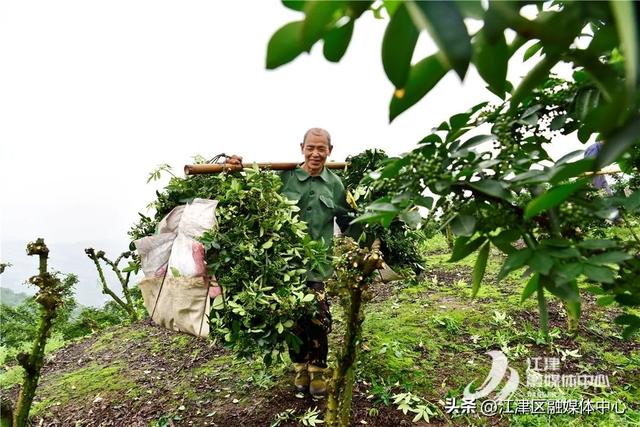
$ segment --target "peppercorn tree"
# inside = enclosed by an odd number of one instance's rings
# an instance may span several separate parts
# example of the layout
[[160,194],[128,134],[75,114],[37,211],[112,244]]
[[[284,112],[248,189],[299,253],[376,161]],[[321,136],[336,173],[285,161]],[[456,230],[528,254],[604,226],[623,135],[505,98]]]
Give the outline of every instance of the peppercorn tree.
[[[420,217],[415,211],[408,215],[394,219],[387,228],[377,223],[364,224],[360,227],[354,227],[352,235],[369,245],[376,239],[380,239],[380,249],[383,254],[385,262],[395,269],[410,269],[413,273],[417,274],[424,270],[421,248],[426,239],[425,233],[420,229],[415,228],[420,224]],[[350,214],[354,219],[365,213],[366,206],[385,194],[380,189],[372,184],[369,174],[378,169],[390,158],[382,149],[368,149],[361,153],[347,158],[349,165],[345,170],[340,172],[341,177],[347,191],[347,198],[352,205],[353,210]]]

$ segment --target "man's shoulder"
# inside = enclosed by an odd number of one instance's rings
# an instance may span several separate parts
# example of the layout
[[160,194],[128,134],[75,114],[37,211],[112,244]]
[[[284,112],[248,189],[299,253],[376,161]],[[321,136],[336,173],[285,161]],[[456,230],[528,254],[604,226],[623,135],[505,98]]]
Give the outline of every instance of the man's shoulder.
[[278,171],[277,173],[281,180],[283,184],[286,184],[293,175],[294,171],[292,170],[281,170],[283,171]]
[[328,179],[328,183],[333,186],[335,186],[341,189],[345,189],[341,178],[334,172],[325,166],[325,171],[326,169]]

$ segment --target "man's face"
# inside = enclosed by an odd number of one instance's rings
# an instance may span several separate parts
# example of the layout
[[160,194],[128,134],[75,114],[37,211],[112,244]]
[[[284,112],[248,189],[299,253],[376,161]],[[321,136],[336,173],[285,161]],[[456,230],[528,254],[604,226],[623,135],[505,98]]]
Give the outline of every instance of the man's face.
[[305,141],[301,145],[305,162],[311,169],[321,169],[324,165],[328,156],[331,154],[331,149],[328,141],[325,135],[310,133],[307,136]]

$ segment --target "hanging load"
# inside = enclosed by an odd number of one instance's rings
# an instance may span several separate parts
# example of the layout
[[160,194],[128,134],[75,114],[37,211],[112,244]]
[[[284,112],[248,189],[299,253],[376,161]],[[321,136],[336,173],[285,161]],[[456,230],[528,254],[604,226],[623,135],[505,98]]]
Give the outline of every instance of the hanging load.
[[[306,286],[307,273],[318,266],[329,264],[325,247],[308,237],[306,224],[298,218],[296,204],[279,193],[281,180],[274,171],[262,171],[257,168],[246,168],[242,172],[173,177],[165,188],[157,193],[157,198],[153,204],[157,214],[153,217],[141,216],[141,220],[130,232],[143,259],[148,258],[143,269],[153,285],[144,299],[155,302],[151,289],[159,289],[162,281],[159,276],[167,274],[157,307],[146,305],[156,322],[175,330],[188,331],[176,324],[175,311],[161,323],[156,312],[165,306],[161,304],[168,283],[177,283],[173,266],[181,276],[198,270],[193,248],[181,250],[180,260],[184,257],[195,264],[188,268],[166,257],[151,259],[146,239],[152,237],[158,246],[169,245],[163,238],[166,224],[185,221],[175,209],[190,200],[195,202],[184,207],[183,217],[199,198],[217,200],[214,220],[202,225],[197,234],[186,234],[203,244],[203,251],[209,276],[217,278],[221,294],[210,299],[210,309],[203,280],[199,277],[178,281],[183,285],[196,283],[197,296],[204,298],[198,312],[209,314],[207,327],[192,327],[190,332],[205,337],[208,326],[209,335],[241,355],[261,357],[266,363],[286,357],[287,346],[300,345],[290,328],[301,314],[315,309],[314,295]],[[169,299],[185,298],[186,286],[170,288],[175,291]]]
[[147,311],[155,323],[166,328],[206,338],[209,334],[208,316],[210,308],[209,291],[212,286],[218,285],[207,276],[204,246],[198,239],[216,224],[215,213],[218,201],[196,198],[189,204],[177,206],[159,222],[157,229],[157,234],[139,239],[134,242],[141,259],[141,266],[145,276],[139,284]]

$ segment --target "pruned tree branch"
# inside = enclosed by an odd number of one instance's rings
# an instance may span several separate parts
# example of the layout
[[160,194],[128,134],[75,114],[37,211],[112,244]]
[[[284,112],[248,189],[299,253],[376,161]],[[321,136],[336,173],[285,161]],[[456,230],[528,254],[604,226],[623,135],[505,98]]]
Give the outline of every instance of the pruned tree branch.
[[[104,251],[96,251],[92,248],[88,248],[84,251],[90,259],[94,262],[98,273],[100,283],[102,287],[102,293],[109,296],[121,307],[127,312],[133,321],[138,320],[138,315],[131,297],[128,285],[130,277],[129,271],[124,278],[118,264],[123,258],[127,258],[131,256],[131,251],[124,252],[117,257],[115,262],[107,258]],[[108,265],[109,265],[116,275],[120,283],[125,298],[124,302],[109,286],[104,275],[100,260],[104,261]]]
[[24,381],[17,402],[15,411],[13,415],[13,426],[18,427],[27,426],[29,411],[34,398],[44,360],[45,345],[50,334],[52,325],[57,313],[57,309],[63,304],[63,297],[65,286],[57,277],[47,272],[47,266],[49,250],[45,244],[43,239],[39,238],[34,242],[29,243],[27,247],[27,254],[31,256],[37,255],[39,259],[39,275],[30,278],[28,282],[40,288],[34,300],[42,306],[41,317],[36,336],[31,352],[18,354],[17,358],[18,362],[25,372]]

